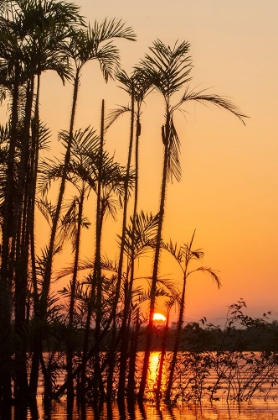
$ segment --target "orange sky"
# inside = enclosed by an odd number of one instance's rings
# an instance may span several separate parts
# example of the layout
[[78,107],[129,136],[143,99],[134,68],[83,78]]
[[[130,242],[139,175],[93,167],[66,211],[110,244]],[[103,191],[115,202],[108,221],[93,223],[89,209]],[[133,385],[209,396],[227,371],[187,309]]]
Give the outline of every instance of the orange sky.
[[[192,277],[188,284],[186,306],[186,321],[193,321],[205,316],[211,321],[218,322],[225,316],[228,306],[241,298],[247,302],[248,314],[258,316],[270,309],[278,319],[278,266],[277,249],[278,227],[278,131],[277,121],[278,99],[278,24],[278,0],[250,0],[226,2],[222,0],[189,0],[165,2],[156,0],[135,2],[107,0],[78,0],[82,12],[91,22],[105,18],[121,18],[134,28],[138,38],[136,43],[120,41],[123,68],[128,72],[138,63],[154,40],[158,38],[170,46],[177,40],[190,42],[193,65],[191,88],[210,88],[209,92],[216,93],[233,100],[242,111],[250,117],[245,128],[235,117],[215,108],[198,105],[187,108],[186,118],[181,114],[177,116],[176,121],[182,145],[183,180],[168,187],[164,237],[180,243],[189,241],[195,228],[196,232],[195,246],[205,251],[204,264],[219,272],[223,287],[219,291],[207,276]],[[153,94],[147,99],[143,109],[140,168],[140,208],[154,213],[158,210],[159,184],[162,167],[162,147],[159,130],[163,120],[163,103],[158,94]],[[118,104],[127,104],[127,99],[115,83],[103,84],[97,63],[90,63],[83,68],[76,128],[84,128],[90,124],[98,128],[101,99],[105,98],[107,109],[113,108]],[[71,102],[71,86],[63,87],[57,76],[47,73],[42,79],[41,116],[53,130],[54,136],[58,129],[67,129]],[[121,163],[125,163],[128,138],[128,119],[122,118],[106,136],[107,146]],[[105,252],[112,258],[117,254],[113,236],[119,231],[110,222],[106,232]],[[178,271],[166,258],[161,267],[161,274],[178,279]],[[52,151],[57,152],[54,141]],[[163,306],[157,309],[163,313]]]

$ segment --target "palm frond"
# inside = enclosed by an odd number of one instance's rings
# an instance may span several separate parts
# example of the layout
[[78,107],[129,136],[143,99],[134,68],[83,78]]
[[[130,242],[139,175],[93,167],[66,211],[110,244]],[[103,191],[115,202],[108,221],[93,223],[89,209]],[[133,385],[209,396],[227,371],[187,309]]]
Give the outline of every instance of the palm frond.
[[221,282],[218,276],[211,268],[207,267],[199,267],[194,270],[190,271],[187,276],[188,276],[193,273],[197,272],[201,272],[206,273],[210,275],[217,285],[218,288],[222,287],[221,286]]
[[169,135],[168,139],[169,143],[169,154],[168,165],[167,176],[172,182],[174,177],[178,182],[181,180],[182,170],[180,160],[180,142],[179,137],[174,124],[173,118],[172,114],[169,123]]
[[194,101],[199,102],[206,105],[210,103],[218,107],[230,112],[236,116],[245,125],[244,119],[249,117],[242,113],[237,106],[233,104],[233,102],[229,100],[218,95],[212,94],[211,95],[203,93],[207,90],[202,90],[198,92],[191,91],[187,88],[181,100],[177,106],[178,107],[186,102],[190,101]]
[[144,60],[142,60],[137,68],[139,71],[143,71],[152,82],[153,86],[161,92],[165,98],[168,98],[180,89],[184,83],[188,82],[190,79],[189,75],[192,68],[191,63],[191,58],[188,54],[189,48],[190,46],[188,42],[184,41],[178,45],[177,41],[172,48],[166,45],[159,39],[154,42],[152,47],[150,47],[151,54],[146,54]]
[[139,68],[135,68],[131,76],[128,76],[126,72],[122,69],[116,74],[116,78],[121,84],[121,88],[127,92],[130,97],[134,96],[135,101],[139,104],[143,101],[149,90],[151,89],[152,83],[151,79],[147,76],[146,72]]
[[164,288],[167,292],[170,298],[174,299],[176,302],[180,302],[180,293],[177,287],[177,286],[176,282],[171,279],[167,278],[159,278],[158,280],[158,284]]
[[50,142],[51,132],[49,128],[41,121],[39,121],[39,127],[37,127],[37,124],[34,118],[32,121],[32,125],[31,125],[33,133],[36,133],[38,128],[38,133],[39,145],[40,149],[49,150],[50,148],[49,146]]
[[157,235],[157,228],[159,219],[158,214],[154,215],[151,213],[149,214],[142,211],[136,216],[134,223],[133,222],[133,218],[130,219],[130,223],[126,230],[125,239],[125,251],[129,256],[132,251],[132,247],[134,246],[135,257],[137,258],[145,253],[149,249],[154,247],[156,235]]
[[101,268],[104,270],[110,271],[116,273],[118,272],[118,266],[116,262],[112,260],[107,257],[102,257],[101,262]]
[[128,106],[119,106],[119,107],[113,110],[109,111],[108,115],[106,118],[105,131],[107,131],[119,117],[128,112],[131,112],[131,108]]
[[[86,270],[92,271],[94,267],[94,262],[90,259],[86,259],[88,260],[83,260],[79,262],[78,267],[78,272]],[[65,267],[61,269],[56,273],[55,280],[56,281],[60,280],[60,279],[70,275],[72,275],[72,264],[71,266]],[[90,279],[90,275],[85,278],[87,279],[86,282],[84,279],[83,283],[86,284],[90,284],[91,280],[89,280],[88,279]]]
[[46,220],[50,227],[52,227],[52,224],[56,209],[56,207],[51,204],[51,202],[46,199],[40,198],[42,199],[37,198],[36,201],[36,205],[39,210]]
[[38,186],[38,192],[42,194],[43,196],[46,195],[50,187],[51,187],[52,181],[61,178],[63,171],[63,166],[58,160],[46,159],[40,163],[38,173],[39,173]]
[[96,58],[98,59],[100,67],[106,82],[110,79],[109,78],[113,79],[115,78],[115,74],[119,71],[120,67],[120,54],[119,50],[112,42],[108,42],[105,46],[103,46],[98,50],[96,54]]
[[181,246],[180,248],[177,243],[173,243],[171,239],[170,240],[168,243],[164,242],[161,243],[161,248],[169,252],[177,261],[180,264],[182,261],[183,255]]
[[92,37],[94,37],[96,41],[101,42],[105,41],[112,38],[122,38],[127,40],[136,41],[136,35],[131,27],[126,27],[124,21],[114,18],[110,20],[106,18],[101,22],[95,21],[92,28]]

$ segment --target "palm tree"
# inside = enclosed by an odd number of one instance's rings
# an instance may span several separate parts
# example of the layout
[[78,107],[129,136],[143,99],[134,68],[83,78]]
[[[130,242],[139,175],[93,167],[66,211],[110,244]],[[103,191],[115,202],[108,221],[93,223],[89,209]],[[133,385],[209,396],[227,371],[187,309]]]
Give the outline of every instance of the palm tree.
[[94,60],[98,60],[103,74],[106,81],[113,76],[119,67],[119,52],[110,39],[117,38],[122,38],[130,40],[134,40],[135,36],[131,28],[127,27],[120,21],[113,19],[109,21],[105,19],[100,25],[97,21],[92,28],[90,27],[86,30],[80,30],[73,33],[67,49],[69,56],[73,59],[75,67],[75,73],[73,79],[73,97],[70,122],[68,142],[64,160],[64,168],[57,201],[56,212],[49,242],[49,253],[42,293],[42,308],[44,313],[47,298],[49,291],[51,278],[54,246],[55,239],[65,188],[66,176],[70,159],[75,118],[76,114],[78,94],[81,70],[87,62]]
[[[101,258],[101,245],[104,216],[109,213],[114,217],[116,213],[118,202],[122,201],[124,192],[124,185],[126,177],[125,168],[116,163],[104,149],[104,138],[96,135],[94,130],[88,128],[83,131],[79,130],[74,133],[71,155],[66,181],[71,183],[80,190],[80,194],[73,201],[62,221],[62,229],[58,230],[59,236],[55,248],[61,248],[62,243],[60,238],[64,239],[70,234],[74,242],[75,256],[74,268],[62,273],[69,275],[73,270],[70,292],[69,329],[72,324],[77,282],[76,281],[77,271],[80,267],[77,254],[79,247],[80,233],[76,224],[76,215],[73,219],[71,215],[76,203],[80,203],[80,196],[88,195],[92,189],[97,195],[96,228],[96,245],[94,261],[90,267],[85,267],[93,269],[93,273],[90,277],[91,281],[88,300],[87,319],[85,329],[81,370],[83,392],[85,397],[85,372],[87,360],[88,346],[91,319],[94,310],[96,317],[95,341],[93,356],[96,364],[99,353],[99,347],[103,338],[100,337],[100,322],[103,322],[102,315],[103,311],[102,292],[103,287],[101,270],[103,266]],[[48,160],[41,169],[40,188],[43,193],[47,192],[50,186],[50,180],[62,178],[63,166],[58,160]],[[70,358],[68,355],[68,374],[67,383],[68,397],[71,393],[73,376],[70,367]],[[66,149],[69,133],[65,131],[59,134]],[[94,385],[99,382],[100,375],[96,375],[100,368],[95,365]],[[69,230],[69,225],[77,227],[75,231]],[[128,181],[131,189],[133,180],[132,178]],[[79,210],[77,218],[80,219],[81,212]],[[47,203],[44,207],[40,206],[43,211],[47,207]],[[84,218],[81,224],[85,225]]]
[[[116,311],[117,301],[121,287],[122,277],[123,277],[124,263],[125,239],[127,223],[127,212],[129,199],[128,188],[128,179],[131,169],[131,163],[134,145],[135,142],[135,150],[134,154],[135,164],[135,185],[134,190],[133,219],[133,244],[130,255],[131,266],[129,271],[130,275],[130,279],[125,281],[128,283],[121,330],[121,348],[120,369],[118,393],[118,398],[123,398],[125,389],[126,357],[127,350],[126,341],[128,315],[130,308],[133,283],[135,254],[135,232],[134,234],[137,211],[139,176],[139,140],[141,133],[141,110],[142,104],[149,90],[150,86],[149,79],[145,78],[142,72],[135,70],[130,78],[125,71],[121,70],[116,76],[117,80],[121,82],[121,88],[127,92],[130,98],[130,106],[123,106],[110,112],[106,129],[110,127],[123,113],[130,112],[130,133],[127,164],[126,172],[127,176],[125,186],[125,191],[122,222],[119,262],[118,278],[117,295],[115,299],[115,307],[114,312]],[[110,382],[112,385],[113,359],[111,356]]]
[[244,116],[233,103],[223,98],[213,94],[209,95],[202,92],[190,92],[188,88],[186,90],[180,101],[174,105],[171,104],[171,100],[174,94],[178,92],[184,85],[190,81],[191,61],[188,55],[189,49],[189,43],[184,41],[179,44],[176,42],[173,48],[164,44],[160,40],[156,40],[150,48],[150,54],[147,54],[140,64],[140,70],[146,74],[150,79],[154,87],[163,97],[165,106],[165,111],[164,115],[165,121],[161,131],[161,135],[164,153],[160,195],[158,231],[153,265],[149,319],[144,361],[142,378],[140,383],[139,398],[143,399],[146,382],[150,355],[152,331],[156,289],[158,276],[165,208],[167,184],[168,180],[174,178],[179,181],[181,177],[181,170],[179,158],[180,148],[180,140],[174,122],[174,113],[189,101],[193,100],[202,103],[211,103],[232,113],[244,123],[245,114]]
[[[34,201],[36,178],[36,163],[39,147],[39,99],[40,75],[43,70],[54,68],[61,74],[66,74],[65,65],[66,61],[61,60],[60,48],[63,41],[69,34],[70,25],[80,21],[77,6],[66,5],[62,2],[25,0],[21,2],[6,2],[10,6],[4,10],[0,18],[1,25],[0,49],[2,74],[6,77],[1,81],[8,90],[11,96],[12,108],[10,128],[10,139],[6,177],[5,197],[3,208],[3,227],[1,274],[2,284],[11,283],[13,275],[15,284],[15,335],[21,344],[26,341],[22,335],[24,330],[26,295],[30,241],[34,247],[32,228],[34,217]],[[25,354],[26,350],[23,345],[18,345],[15,357],[17,366],[21,366],[16,375],[15,391],[23,401],[23,394],[27,392],[27,382]],[[9,290],[12,286],[8,285],[4,298],[6,306],[10,312],[11,303]],[[15,184],[14,175],[16,171],[15,158],[17,151],[20,156],[17,179]],[[34,116],[35,79],[37,75],[37,100],[36,111]],[[32,125],[32,119],[36,121],[36,125]]]
[[204,252],[199,249],[194,250],[192,247],[195,235],[195,230],[190,242],[179,247],[171,242],[168,244],[163,244],[162,247],[174,257],[182,271],[183,275],[183,280],[181,296],[179,302],[179,314],[176,329],[173,353],[167,387],[166,392],[166,400],[170,401],[170,395],[178,352],[180,343],[180,336],[183,324],[185,304],[186,290],[187,280],[192,274],[200,272],[209,274],[219,289],[222,285],[218,276],[210,267],[200,266],[196,268],[190,269],[190,267],[193,261],[201,261],[204,256]]
[[[69,303],[69,317],[68,326],[69,332],[68,336],[67,363],[67,374],[68,378],[67,397],[67,403],[71,404],[73,400],[73,392],[72,363],[73,357],[72,340],[74,332],[74,313],[77,285],[77,278],[79,263],[81,236],[81,227],[89,228],[90,222],[83,216],[85,198],[89,196],[91,188],[87,181],[91,177],[92,171],[92,160],[88,161],[88,155],[97,155],[99,139],[94,130],[89,127],[83,131],[79,130],[75,132],[73,137],[71,157],[66,178],[67,182],[70,182],[78,191],[78,195],[75,195],[67,207],[67,210],[61,221],[61,226],[59,230],[59,236],[62,240],[71,239],[74,253],[74,260],[72,270],[72,276],[70,288]],[[49,173],[50,177],[62,176],[63,170],[62,166],[58,164],[51,167]],[[59,133],[66,149],[69,135],[66,131]],[[47,171],[44,171],[44,178],[47,182]]]
[[48,252],[40,302],[40,317],[44,318],[47,307],[47,300],[50,288],[52,270],[53,258],[55,251],[55,242],[65,189],[67,172],[70,161],[73,137],[78,95],[81,71],[86,63],[95,59],[99,61],[106,82],[109,78],[113,78],[114,72],[118,70],[119,66],[119,52],[112,42],[112,38],[121,38],[134,40],[135,36],[131,28],[127,27],[120,21],[114,19],[110,20],[105,20],[101,23],[95,22],[94,26],[84,30],[80,29],[72,33],[69,43],[66,49],[69,58],[73,60],[75,68],[75,72],[73,78],[73,96],[70,121],[69,132],[66,152],[64,156],[63,172],[62,173],[53,224],[49,241]]

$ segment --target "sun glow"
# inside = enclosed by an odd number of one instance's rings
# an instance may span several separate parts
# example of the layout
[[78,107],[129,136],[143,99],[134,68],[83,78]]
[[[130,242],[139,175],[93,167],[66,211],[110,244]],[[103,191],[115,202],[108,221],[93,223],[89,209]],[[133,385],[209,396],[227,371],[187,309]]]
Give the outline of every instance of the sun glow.
[[166,321],[166,318],[163,314],[159,313],[154,313],[153,318],[154,321]]

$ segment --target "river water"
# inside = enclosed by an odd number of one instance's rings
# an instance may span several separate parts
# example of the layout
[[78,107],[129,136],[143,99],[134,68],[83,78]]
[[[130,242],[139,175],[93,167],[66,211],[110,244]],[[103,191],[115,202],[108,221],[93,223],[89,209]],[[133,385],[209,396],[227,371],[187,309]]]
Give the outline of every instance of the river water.
[[[204,402],[202,405],[190,403],[168,407],[162,404],[159,406],[150,403],[146,403],[141,406],[137,404],[131,407],[127,406],[120,408],[115,402],[108,406],[104,404],[101,410],[94,410],[91,406],[87,406],[83,412],[75,407],[72,415],[67,415],[65,401],[55,402],[50,410],[47,414],[43,411],[41,402],[39,397],[38,401],[39,409],[39,419],[45,419],[52,420],[56,419],[87,420],[182,420],[263,420],[278,420],[278,401],[252,401],[252,403],[228,404],[223,402],[219,402],[211,404]],[[27,419],[32,419],[31,413],[27,413]]]
[[[37,399],[38,412],[35,417],[31,414],[30,410],[26,413],[12,413],[12,420],[39,419],[44,419],[53,420],[57,419],[74,420],[150,420],[241,420],[278,420],[278,385],[275,379],[278,378],[278,368],[274,367],[274,370],[268,371],[268,381],[261,386],[263,387],[271,385],[267,393],[267,400],[264,393],[257,392],[258,397],[253,398],[248,402],[237,402],[233,401],[228,403],[225,398],[225,390],[222,390],[218,401],[210,402],[207,398],[202,398],[202,403],[196,401],[192,398],[187,401],[178,399],[175,405],[170,407],[161,403],[158,405],[154,400],[146,402],[141,405],[135,403],[131,405],[126,402],[124,406],[119,407],[117,403],[108,404],[104,403],[101,407],[94,407],[89,404],[82,408],[75,405],[71,413],[67,413],[66,400],[62,398],[60,401],[53,402],[51,407],[45,411],[43,407],[43,386],[40,387]],[[151,355],[147,390],[149,398],[155,394],[151,391],[155,388],[157,369],[159,361],[160,352],[153,352]],[[240,379],[241,383],[245,378],[246,371],[243,371],[244,375]],[[212,380],[211,375],[209,375],[208,380]],[[253,380],[259,380],[255,375]],[[252,357],[256,359],[256,354]],[[241,373],[238,371],[237,376]]]

